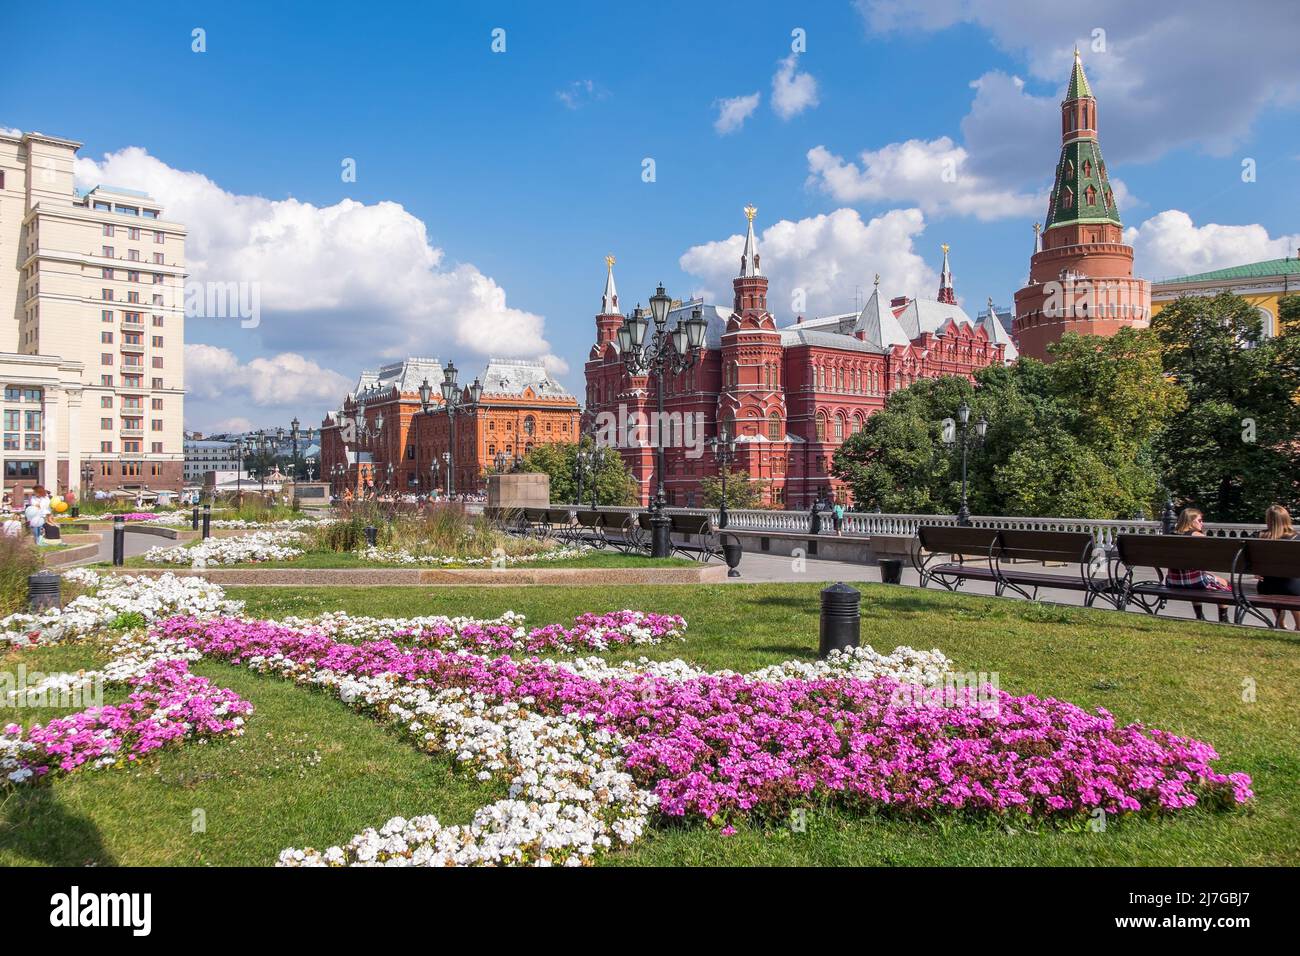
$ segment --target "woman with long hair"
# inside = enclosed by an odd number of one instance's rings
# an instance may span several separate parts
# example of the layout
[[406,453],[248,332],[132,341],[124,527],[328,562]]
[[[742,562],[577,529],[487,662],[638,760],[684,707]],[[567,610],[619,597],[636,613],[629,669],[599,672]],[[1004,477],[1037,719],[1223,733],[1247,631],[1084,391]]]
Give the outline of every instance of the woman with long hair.
[[[1265,517],[1265,530],[1258,535],[1261,539],[1297,541],[1300,537],[1296,532],[1291,515],[1285,507],[1274,504],[1267,509]],[[1258,577],[1258,593],[1269,595],[1291,595],[1300,596],[1300,578],[1266,577]],[[1284,610],[1274,609],[1276,627],[1284,629]],[[1291,613],[1295,630],[1300,631],[1300,610],[1293,610]]]
[[[1202,570],[1171,569],[1167,569],[1165,584],[1170,587],[1220,591],[1232,591],[1228,582],[1218,576]],[[1174,535],[1197,536],[1205,536],[1203,525],[1203,512],[1194,508],[1185,508],[1180,514],[1174,531]],[[1228,622],[1228,610],[1226,606],[1218,606],[1218,618],[1221,623]],[[1203,619],[1203,606],[1199,604],[1192,604],[1197,619]]]

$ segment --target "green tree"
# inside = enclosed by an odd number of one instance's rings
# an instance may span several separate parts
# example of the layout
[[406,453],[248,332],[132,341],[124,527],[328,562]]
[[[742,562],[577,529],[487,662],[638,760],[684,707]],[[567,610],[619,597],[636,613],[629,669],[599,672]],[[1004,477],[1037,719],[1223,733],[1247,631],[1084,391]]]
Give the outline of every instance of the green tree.
[[1169,489],[1178,501],[1197,504],[1214,521],[1259,521],[1268,505],[1300,503],[1300,344],[1300,296],[1283,297],[1279,307],[1280,329],[1277,337],[1266,337],[1259,312],[1241,297],[1226,292],[1213,297],[1183,296],[1154,317],[1151,328],[1162,346],[1164,371],[1187,392],[1188,410],[1168,421],[1156,444]]
[[1146,331],[1124,330],[1110,338],[1068,335],[1056,346],[1051,365],[1028,359],[979,371],[974,384],[957,376],[923,380],[890,396],[884,409],[871,417],[862,432],[846,441],[836,453],[832,471],[851,486],[856,507],[915,513],[952,513],[960,506],[960,432],[955,426],[945,442],[945,420],[955,419],[961,402],[971,405],[971,427],[983,414],[989,422],[986,438],[968,456],[969,506],[975,514],[1058,515],[1101,518],[1128,517],[1154,502],[1158,483],[1151,447],[1165,419],[1182,405],[1182,391],[1164,377],[1157,340]]
[[[630,505],[635,499],[635,484],[620,454],[613,448],[597,447],[589,437],[582,439],[582,448],[595,454],[594,468],[590,466],[584,469],[582,485],[582,504],[591,504],[593,471],[598,505]],[[577,494],[576,457],[579,445],[572,443],[547,443],[536,446],[522,461],[521,470],[528,472],[545,472],[550,478],[550,498],[553,503],[572,504]]]
[[[763,507],[763,503],[769,482],[751,478],[746,470],[732,470],[729,466],[725,469],[727,478],[726,487],[726,500],[728,509],[751,509]],[[706,475],[699,480],[704,507],[712,509],[719,508],[723,499],[722,490],[722,482],[720,476]]]

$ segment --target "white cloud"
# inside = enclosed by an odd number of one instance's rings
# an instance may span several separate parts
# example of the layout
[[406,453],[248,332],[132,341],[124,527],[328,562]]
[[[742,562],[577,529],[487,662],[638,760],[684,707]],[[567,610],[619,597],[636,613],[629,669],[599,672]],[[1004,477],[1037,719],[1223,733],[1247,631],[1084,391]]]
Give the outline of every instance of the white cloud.
[[772,79],[772,108],[782,120],[788,120],[807,109],[818,106],[817,80],[810,74],[797,72],[798,57],[797,53],[792,54],[778,62],[778,68]]
[[1135,273],[1153,279],[1198,273],[1264,260],[1295,256],[1300,248],[1300,233],[1270,237],[1266,228],[1260,224],[1228,225],[1208,223],[1198,227],[1187,213],[1180,210],[1166,210],[1134,227],[1125,230],[1124,239],[1135,248]]
[[[794,291],[802,288],[806,305],[798,313],[808,317],[852,310],[858,297],[863,301],[872,293],[873,273],[880,273],[882,294],[933,297],[938,287],[938,274],[915,249],[914,241],[925,228],[924,216],[919,209],[896,209],[864,223],[857,210],[842,208],[830,213],[794,221],[781,219],[759,235],[760,266],[769,278],[769,308],[781,325],[795,320]],[[727,289],[724,304],[731,301],[731,281],[738,269],[744,238],[738,233],[725,239],[691,247],[679,259],[683,271],[702,278],[701,289]]]
[[[875,33],[937,31],[970,22],[986,30],[1000,49],[1024,59],[1032,76],[1063,92],[1076,43],[1083,52],[1088,76],[1098,95],[1100,134],[1111,163],[1152,159],[1189,144],[1222,155],[1244,140],[1260,113],[1272,106],[1300,104],[1300,61],[1294,54],[1294,39],[1300,31],[1300,4],[1275,0],[1239,0],[1229,10],[1218,0],[1184,0],[1175,7],[1118,0],[1094,0],[1082,14],[1064,14],[1056,5],[1008,3],[1003,0],[856,0],[868,29]],[[1007,98],[999,110],[971,120],[996,126],[1017,125],[1035,105]],[[963,123],[968,145],[974,149],[979,136]]]
[[757,108],[762,96],[757,92],[752,94],[716,100],[713,105],[718,109],[718,115],[714,122],[715,131],[722,136],[740,129]]
[[569,86],[556,92],[557,99],[570,110],[577,110],[592,102],[604,99],[608,96],[608,92],[590,79],[573,81]]
[[[459,356],[464,352],[544,359],[559,373],[565,364],[550,354],[542,315],[507,306],[505,290],[470,263],[449,264],[442,249],[431,245],[424,223],[395,202],[365,204],[348,199],[328,206],[229,193],[198,172],[176,170],[135,146],[95,160],[77,159],[76,178],[82,188],[104,183],[146,190],[164,205],[164,215],[184,223],[189,229],[186,252],[190,271],[195,281],[260,282],[262,321],[257,333],[270,350],[300,350],[344,356],[362,367],[412,354]],[[192,339],[202,335],[201,321],[195,319],[187,329]]]
[[860,154],[861,166],[833,154],[823,146],[814,147],[807,154],[810,173],[807,184],[821,189],[840,202],[879,202],[915,204],[930,215],[956,214],[987,220],[1030,214],[1046,207],[1046,194],[1038,195],[1003,189],[986,177],[972,171],[967,150],[946,136],[930,141],[916,139],[890,144],[876,151],[866,150]]
[[305,405],[330,408],[345,395],[355,380],[320,365],[296,353],[284,352],[269,358],[257,357],[245,363],[228,349],[199,343],[185,345],[186,386],[189,393],[201,403],[234,402],[262,407],[287,407]]
[[239,433],[252,431],[255,426],[251,420],[242,416],[236,416],[213,422],[206,430],[206,434]]

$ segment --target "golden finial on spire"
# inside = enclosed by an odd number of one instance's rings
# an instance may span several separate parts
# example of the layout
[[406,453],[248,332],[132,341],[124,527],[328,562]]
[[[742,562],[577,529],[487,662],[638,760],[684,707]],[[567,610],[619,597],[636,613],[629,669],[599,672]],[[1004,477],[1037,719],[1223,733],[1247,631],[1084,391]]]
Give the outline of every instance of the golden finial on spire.
[[616,261],[615,257],[611,254],[605,256],[605,260],[608,269],[612,270],[612,268]]
[[941,245],[941,250],[946,256],[949,251],[949,246],[946,242]]
[[752,223],[757,212],[757,208],[751,204],[744,206],[744,212],[748,221]]
[[881,278],[879,273],[874,274],[874,280],[873,284],[878,287]]
[[1074,56],[1076,60],[1080,60],[1080,50],[1076,41],[1074,48]]

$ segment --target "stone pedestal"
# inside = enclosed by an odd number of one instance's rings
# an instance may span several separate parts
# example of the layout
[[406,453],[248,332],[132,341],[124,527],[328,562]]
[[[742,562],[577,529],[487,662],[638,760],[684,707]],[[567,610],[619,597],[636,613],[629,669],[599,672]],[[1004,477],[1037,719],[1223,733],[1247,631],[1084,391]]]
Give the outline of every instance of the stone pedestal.
[[308,510],[319,509],[328,509],[330,505],[330,488],[327,482],[316,482],[298,481],[285,483],[284,492],[297,508]]
[[487,476],[487,507],[504,509],[547,508],[550,504],[549,486],[550,482],[549,475],[542,473],[507,473]]

